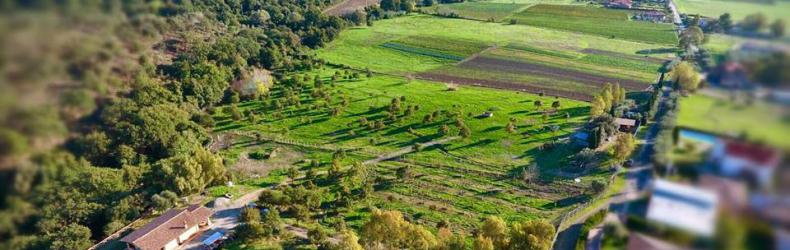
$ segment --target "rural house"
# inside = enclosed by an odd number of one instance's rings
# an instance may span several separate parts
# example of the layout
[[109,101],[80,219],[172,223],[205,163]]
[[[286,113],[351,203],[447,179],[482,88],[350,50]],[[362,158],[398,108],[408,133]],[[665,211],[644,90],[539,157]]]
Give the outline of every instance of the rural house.
[[628,9],[632,8],[633,3],[632,0],[608,0],[605,4],[606,7],[611,8],[617,8]]
[[142,227],[123,237],[120,241],[127,244],[127,249],[144,250],[166,250],[175,249],[180,245],[186,242],[194,235],[203,229],[211,225],[210,217],[214,212],[201,205],[192,205],[185,209],[171,209]]
[[618,126],[618,130],[622,132],[630,133],[634,133],[636,129],[637,125],[637,121],[633,119],[621,118],[616,118],[614,122]]
[[666,16],[663,12],[655,11],[644,11],[646,12],[641,12],[635,15],[634,14],[634,19],[637,20],[643,21],[658,22],[665,22],[666,20]]
[[773,175],[775,170],[781,162],[781,152],[774,148],[768,146],[755,144],[736,140],[726,140],[722,143],[716,144],[710,154],[710,158],[714,163],[718,163],[719,169],[722,175],[733,177],[742,177],[762,187],[766,187],[770,185],[773,179]]

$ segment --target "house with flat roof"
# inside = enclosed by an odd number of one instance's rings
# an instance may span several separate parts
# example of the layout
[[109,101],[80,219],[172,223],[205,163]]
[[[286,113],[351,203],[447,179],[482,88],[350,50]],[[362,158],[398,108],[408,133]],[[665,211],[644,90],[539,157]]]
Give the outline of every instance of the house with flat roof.
[[706,237],[712,236],[715,230],[718,202],[718,197],[714,192],[683,184],[657,179],[653,184],[652,192],[647,211],[647,219]]
[[126,243],[127,249],[142,250],[168,250],[175,249],[182,244],[186,242],[194,235],[204,229],[211,226],[210,218],[213,214],[213,211],[201,205],[194,204],[184,209],[170,209],[144,226],[123,237],[120,241]]

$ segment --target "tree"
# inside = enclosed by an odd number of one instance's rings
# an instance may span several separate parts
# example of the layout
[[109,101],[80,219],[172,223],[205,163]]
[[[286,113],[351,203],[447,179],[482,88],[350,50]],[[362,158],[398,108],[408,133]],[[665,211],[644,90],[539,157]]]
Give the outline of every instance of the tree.
[[553,100],[551,107],[555,109],[561,108],[560,107],[560,102],[559,100],[555,100],[554,102]]
[[461,127],[459,131],[459,135],[463,138],[469,138],[471,136],[471,132],[470,128],[464,125],[464,126]]
[[251,207],[246,207],[241,210],[240,219],[241,223],[258,223],[262,220],[261,219],[260,213],[258,209]]
[[300,172],[299,171],[296,167],[289,167],[287,171],[287,175],[292,181],[296,179],[299,175]]
[[449,126],[448,126],[445,124],[441,125],[438,131],[439,135],[443,136],[449,134]]
[[679,47],[683,49],[687,49],[693,46],[698,46],[703,42],[704,38],[704,34],[702,30],[697,26],[691,26],[683,31],[680,36],[679,41]]
[[56,231],[51,237],[52,240],[49,249],[87,249],[93,245],[91,239],[91,232],[89,228],[75,223],[73,223],[60,230]]
[[359,238],[352,230],[345,229],[340,232],[339,236],[339,240],[336,245],[334,245],[332,249],[341,250],[361,250],[365,249],[359,244]]
[[414,4],[415,6],[414,0],[400,0],[400,10],[404,11],[408,13],[414,11]]
[[366,23],[367,22],[366,17],[367,19],[365,12],[364,14],[361,10],[357,10],[352,13],[349,16],[350,21],[354,23],[355,25],[359,26]]
[[744,30],[752,32],[756,32],[761,30],[765,28],[767,24],[767,17],[762,13],[755,13],[745,17],[741,22],[740,25]]
[[177,205],[179,199],[176,193],[168,190],[164,190],[159,194],[155,194],[151,197],[151,201],[153,206],[156,211],[160,212],[164,212],[164,211],[173,207]]
[[412,224],[406,221],[401,213],[397,211],[383,211],[376,209],[372,211],[369,221],[364,224],[361,229],[362,240],[365,245],[380,245],[387,249],[431,249],[437,245],[436,237],[423,227]]
[[474,240],[472,249],[475,250],[494,250],[494,246],[492,240],[481,235],[480,233]]
[[398,10],[400,5],[400,1],[398,0],[382,0],[380,3],[380,8],[386,11],[396,11]]
[[532,220],[527,222],[515,223],[511,226],[510,235],[510,240],[509,249],[520,250],[522,249],[527,250],[548,250],[552,243],[553,237],[555,233],[555,229],[549,222]]
[[676,65],[672,70],[670,74],[677,84],[681,89],[689,91],[693,91],[697,89],[702,79],[700,75],[696,70],[691,63],[685,61]]
[[784,20],[780,19],[775,20],[770,26],[771,33],[774,37],[779,38],[783,37],[785,34],[785,29],[786,24]]
[[594,180],[591,184],[590,189],[591,187],[591,191],[595,194],[599,193],[603,191],[605,187],[605,184],[602,182],[598,180]]
[[516,132],[516,127],[514,123],[515,122],[509,121],[505,129],[507,133],[508,133],[512,134]]
[[439,250],[448,250],[467,249],[466,238],[463,234],[464,233],[454,234],[448,227],[439,227],[437,235],[439,240],[439,245],[434,249]]
[[543,104],[541,100],[535,100],[533,103],[536,108],[539,109],[541,108]]
[[494,216],[489,216],[484,220],[482,225],[480,229],[480,235],[490,240],[493,244],[496,249],[506,249],[508,245],[508,229],[506,223],[501,218]]
[[723,13],[719,18],[719,25],[721,28],[725,33],[729,33],[732,30],[733,26],[733,22],[730,14],[728,13]]
[[226,179],[225,172],[225,168],[220,157],[213,154],[203,147],[199,147],[190,155],[181,155],[161,160],[154,167],[154,177],[147,179],[166,190],[172,190],[181,195],[186,195],[196,193],[203,190],[206,186],[218,184],[222,184]]
[[429,7],[434,5],[435,4],[435,0],[423,0],[422,3],[423,6],[425,7]]
[[633,136],[630,134],[622,134],[617,137],[614,148],[614,158],[619,162],[624,162],[628,158],[635,147],[635,142]]
[[591,103],[590,113],[592,117],[601,116],[604,112],[604,111],[606,104],[602,96],[598,95],[600,96],[595,96],[592,102]]

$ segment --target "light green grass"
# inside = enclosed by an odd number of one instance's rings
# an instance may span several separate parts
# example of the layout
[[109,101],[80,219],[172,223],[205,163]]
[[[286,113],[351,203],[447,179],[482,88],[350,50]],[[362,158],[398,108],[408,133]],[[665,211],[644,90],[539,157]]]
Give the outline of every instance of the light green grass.
[[457,14],[461,17],[466,18],[484,21],[488,21],[492,19],[495,21],[499,21],[508,16],[529,6],[530,5],[525,4],[482,2],[462,2],[464,3],[445,4],[424,8],[428,13],[433,12],[446,12],[451,11]]
[[[341,80],[327,90],[333,93],[332,103],[336,106],[341,95],[348,96],[351,100],[340,116],[330,116],[327,109],[312,110],[307,108],[315,100],[307,96],[309,88],[301,95],[302,107],[288,107],[280,111],[285,117],[275,118],[271,115],[276,110],[261,101],[249,101],[238,104],[240,111],[255,110],[262,113],[260,122],[252,123],[247,120],[232,121],[221,107],[214,116],[217,122],[214,132],[239,131],[255,131],[311,144],[366,149],[362,151],[349,151],[349,157],[342,164],[350,165],[352,160],[359,161],[376,157],[366,151],[388,152],[439,138],[436,134],[442,124],[448,124],[452,135],[458,134],[454,119],[440,114],[433,122],[426,124],[422,121],[424,116],[438,110],[460,113],[464,122],[472,131],[472,137],[448,142],[442,147],[447,153],[434,147],[404,155],[401,161],[387,161],[369,166],[379,178],[393,179],[390,184],[378,188],[369,201],[353,203],[342,215],[349,226],[358,229],[369,216],[369,205],[383,209],[398,210],[412,217],[416,223],[433,225],[447,218],[457,229],[468,231],[476,228],[480,218],[490,215],[498,215],[509,221],[519,221],[537,219],[552,219],[587,196],[578,195],[588,188],[592,180],[603,180],[605,173],[594,172],[585,177],[583,183],[576,183],[571,179],[554,177],[551,173],[565,166],[569,157],[580,149],[570,145],[560,145],[553,149],[537,149],[541,145],[569,135],[588,119],[589,105],[583,102],[507,91],[473,87],[461,87],[454,91],[448,91],[445,84],[381,75],[359,80]],[[403,116],[401,121],[388,124],[386,128],[378,130],[360,126],[358,120],[363,117],[370,121],[381,120],[386,112],[377,108],[387,106],[392,99],[406,97],[401,106],[419,105],[420,109],[410,116]],[[527,183],[511,177],[512,172],[532,163],[538,163],[541,182]],[[561,104],[559,111],[544,122],[541,113],[533,103],[537,99],[548,105],[558,99]],[[404,182],[395,178],[397,168],[409,166],[417,177]],[[318,73],[327,83],[335,69],[325,69],[306,73],[311,76]],[[517,120],[517,133],[507,133],[504,128],[511,117]],[[328,170],[331,152],[324,152],[319,172]],[[474,117],[488,110],[493,110],[494,116],[490,118]],[[270,98],[281,100],[279,89],[275,88]],[[543,126],[559,125],[560,129],[554,133]],[[297,167],[304,171],[311,166],[298,162]],[[324,199],[331,202],[334,193],[328,193]],[[324,187],[335,191],[334,183]],[[215,193],[229,192],[218,187]],[[572,116],[568,119],[563,116],[566,112]]]
[[790,117],[786,116],[782,108],[759,102],[750,105],[733,103],[728,100],[714,98],[697,94],[693,96],[682,98],[678,120],[678,125],[712,132],[736,135],[744,134],[751,140],[762,141],[786,149],[790,149]]
[[615,39],[622,39],[656,44],[673,45],[677,43],[677,37],[674,32],[674,26],[670,24],[662,24],[646,22],[628,21],[628,12],[624,11],[585,6],[547,5],[536,5],[510,17],[516,20],[518,24],[536,26],[602,36]]
[[[318,57],[333,63],[348,65],[358,68],[368,68],[378,72],[400,74],[406,74],[416,72],[423,72],[455,63],[449,60],[443,60],[428,56],[422,56],[386,48],[379,45],[386,42],[411,37],[429,37],[459,41],[486,46],[495,45],[504,46],[510,43],[528,44],[536,48],[559,51],[573,51],[591,48],[636,56],[637,51],[666,48],[666,46],[607,38],[595,35],[591,35],[533,27],[524,25],[509,25],[461,19],[440,18],[427,15],[410,15],[408,16],[378,21],[371,27],[361,27],[343,31],[339,38],[317,52]],[[650,57],[667,58],[672,54],[654,54]]]
[[730,0],[723,1],[715,0],[675,0],[679,12],[687,14],[699,14],[705,16],[718,18],[721,14],[730,13],[736,22],[741,20],[748,15],[760,12],[765,14],[771,21],[778,18],[790,23],[790,2],[786,1],[776,1],[772,4],[765,4],[746,1]]

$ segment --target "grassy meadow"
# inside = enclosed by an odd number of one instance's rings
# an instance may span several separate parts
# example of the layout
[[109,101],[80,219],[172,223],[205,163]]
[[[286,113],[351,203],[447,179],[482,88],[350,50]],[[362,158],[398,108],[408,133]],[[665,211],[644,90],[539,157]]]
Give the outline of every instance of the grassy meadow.
[[655,44],[672,45],[677,44],[677,37],[674,31],[674,26],[670,24],[663,24],[633,21],[628,20],[628,11],[585,6],[561,5],[535,5],[511,17],[519,24],[569,31],[602,36],[613,39],[621,39]]
[[[533,47],[549,50],[573,53],[580,50],[591,48],[631,55],[673,47],[653,44],[606,38],[601,36],[582,34],[521,25],[510,25],[469,20],[441,18],[425,15],[409,15],[409,16],[377,21],[374,26],[353,28],[342,32],[340,38],[318,51],[317,56],[330,62],[360,68],[368,68],[381,73],[404,74],[427,71],[455,63],[455,61],[396,50],[381,46],[382,44],[411,37],[431,37],[440,41],[452,40],[489,46],[504,46],[511,43],[528,44]],[[654,54],[645,54],[651,58],[668,58],[672,53],[658,52]],[[431,46],[443,46],[439,44]]]
[[698,14],[710,17],[718,17],[722,14],[726,13],[730,13],[734,21],[739,21],[748,15],[760,12],[765,14],[772,22],[775,19],[782,19],[790,23],[790,2],[786,1],[774,1],[774,3],[760,3],[747,1],[737,0],[675,0],[679,12],[687,14]]
[[[332,115],[326,108],[312,109],[313,105],[324,101],[311,98],[309,88],[299,95],[302,100],[301,107],[289,106],[277,111],[268,101],[255,100],[239,103],[241,113],[252,110],[260,114],[255,122],[246,119],[234,121],[221,106],[214,115],[217,133],[252,132],[316,147],[348,149],[349,156],[343,164],[370,159],[385,153],[458,134],[459,130],[452,114],[458,114],[471,131],[470,138],[461,138],[404,155],[397,160],[381,162],[371,165],[377,176],[389,181],[376,187],[375,195],[367,203],[352,205],[343,215],[350,226],[358,227],[366,220],[370,205],[386,209],[396,209],[415,217],[418,222],[435,223],[445,219],[465,230],[473,228],[482,216],[498,215],[510,221],[525,219],[553,219],[576,203],[590,198],[585,191],[593,180],[603,181],[609,174],[603,170],[589,171],[579,184],[557,175],[567,167],[569,157],[581,148],[561,143],[554,147],[541,149],[542,145],[570,135],[588,119],[589,105],[584,102],[515,92],[474,87],[460,87],[450,92],[445,84],[383,75],[374,75],[356,80],[339,80],[330,89],[334,97],[329,103],[338,104],[348,99],[340,114]],[[332,151],[310,149],[299,146],[282,145],[280,152],[301,151],[300,155],[285,153],[283,157],[303,171],[313,167],[302,159],[322,161],[317,171],[328,170]],[[254,151],[270,150],[272,142],[261,142],[239,136],[222,154],[227,161],[239,162],[241,157]],[[385,119],[386,110],[393,98],[402,98],[402,107],[411,107],[414,113],[398,115],[397,119],[379,130],[360,125],[360,120],[377,121]],[[537,164],[536,182],[526,183],[511,176],[530,164]],[[395,170],[405,166],[411,167],[416,177],[407,181],[396,181]],[[312,78],[315,74],[328,83],[337,68],[302,73]],[[510,119],[516,120],[516,131],[510,134],[505,128]],[[268,100],[282,100],[280,89],[275,88]],[[443,124],[451,128],[448,136],[442,136],[437,133]],[[549,106],[554,101],[560,101],[560,107],[553,112]],[[478,116],[487,111],[494,112],[493,117],[483,118]],[[426,122],[423,117],[430,114],[438,114],[432,121]],[[262,168],[276,160],[259,160]],[[536,99],[542,101],[545,107],[534,106]],[[211,190],[212,195],[230,191]],[[279,169],[273,176],[283,175]]]
[[680,103],[681,107],[678,116],[678,125],[712,132],[735,135],[744,135],[750,140],[763,142],[786,149],[790,149],[790,139],[787,132],[790,128],[790,121],[787,114],[780,107],[758,102],[751,104],[739,103],[698,94],[693,96],[683,98]]
[[434,12],[439,13],[443,13],[452,12],[457,14],[461,17],[471,19],[483,21],[500,21],[514,13],[520,11],[529,6],[528,4],[522,4],[509,2],[505,3],[485,2],[462,2],[464,3],[443,4],[421,8],[426,12],[430,13]]

